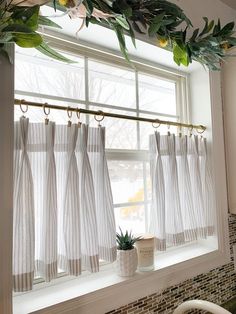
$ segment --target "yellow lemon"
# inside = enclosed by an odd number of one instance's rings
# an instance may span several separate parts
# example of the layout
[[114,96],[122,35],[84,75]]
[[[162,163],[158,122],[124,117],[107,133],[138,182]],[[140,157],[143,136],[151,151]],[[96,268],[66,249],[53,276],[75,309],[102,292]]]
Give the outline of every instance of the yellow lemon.
[[169,43],[168,39],[162,38],[160,39],[158,39],[158,43],[160,47],[165,48],[168,44]]
[[68,0],[59,0],[59,4],[63,6],[66,6],[68,2]]
[[222,49],[226,52],[230,47],[230,45],[226,42],[220,45]]

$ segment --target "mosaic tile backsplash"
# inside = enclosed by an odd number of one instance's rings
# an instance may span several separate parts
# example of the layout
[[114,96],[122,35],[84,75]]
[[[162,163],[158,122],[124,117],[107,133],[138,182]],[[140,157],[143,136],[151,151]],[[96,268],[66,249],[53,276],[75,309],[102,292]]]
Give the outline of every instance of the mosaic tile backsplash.
[[[192,299],[204,299],[216,303],[220,305],[223,304],[236,296],[236,272],[234,271],[233,256],[233,252],[232,248],[233,244],[236,244],[236,215],[229,214],[229,228],[231,252],[231,263],[225,265],[214,269],[207,273],[202,274],[187,280],[177,285],[168,288],[162,291],[142,298],[132,303],[106,313],[107,314],[150,314],[172,314],[174,309],[183,302]],[[206,313],[202,311],[189,311],[190,314]]]

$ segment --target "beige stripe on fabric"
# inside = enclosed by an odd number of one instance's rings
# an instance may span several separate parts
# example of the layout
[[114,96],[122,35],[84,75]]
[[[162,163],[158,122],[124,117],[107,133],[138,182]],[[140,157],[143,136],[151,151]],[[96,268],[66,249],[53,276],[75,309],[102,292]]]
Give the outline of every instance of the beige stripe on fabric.
[[106,261],[110,262],[114,262],[116,259],[117,254],[117,250],[116,246],[111,248],[103,247],[100,246],[99,249],[99,254],[100,258],[104,256]]
[[45,264],[44,262],[40,260],[36,260],[35,262],[35,266],[37,270],[37,273],[35,273],[39,276],[41,276],[41,274],[44,274],[45,277],[44,278],[46,282],[48,282],[57,277],[57,261],[54,262],[49,264]]
[[84,254],[83,259],[83,265],[85,265],[86,269],[87,270],[93,273],[99,271],[99,257],[98,255],[92,256],[85,256]]
[[75,276],[79,276],[81,273],[81,259],[77,259],[73,260],[68,259],[68,265],[69,271],[68,269],[69,274]]
[[154,239],[155,241],[155,246],[156,250],[161,251],[165,251],[166,249],[166,240],[164,239],[159,239],[155,237]]
[[185,243],[185,241],[184,232],[180,233],[174,234],[166,234],[166,239],[167,243],[169,243],[174,246],[181,245]]
[[13,288],[15,292],[22,292],[32,290],[33,286],[33,284],[34,272],[29,272],[31,273],[26,273],[17,275],[13,275]]

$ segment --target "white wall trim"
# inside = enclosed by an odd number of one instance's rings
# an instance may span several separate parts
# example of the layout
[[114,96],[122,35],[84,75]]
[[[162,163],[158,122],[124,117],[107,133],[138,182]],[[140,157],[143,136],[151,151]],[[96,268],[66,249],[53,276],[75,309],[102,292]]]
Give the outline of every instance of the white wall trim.
[[[0,125],[0,201],[0,211],[1,215],[0,222],[0,299],[0,313],[8,314],[12,314],[12,220],[13,198],[13,145],[14,111],[14,67],[7,58],[0,55]],[[13,46],[9,46],[9,53],[13,56],[14,51]]]
[[225,255],[228,260],[230,260],[229,234],[228,217],[228,205],[227,192],[226,173],[225,150],[224,138],[223,117],[222,101],[221,88],[221,76],[220,72],[210,72],[210,87],[211,107],[212,129],[212,146],[213,172],[213,176],[215,185],[216,207],[216,213],[218,241],[218,247],[220,252]]

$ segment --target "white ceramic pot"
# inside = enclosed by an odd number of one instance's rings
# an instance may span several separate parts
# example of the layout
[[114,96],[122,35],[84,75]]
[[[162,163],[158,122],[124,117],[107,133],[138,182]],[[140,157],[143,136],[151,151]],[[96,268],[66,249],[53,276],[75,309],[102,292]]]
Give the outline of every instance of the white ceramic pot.
[[117,250],[117,274],[123,277],[128,277],[133,276],[135,272],[137,269],[138,260],[137,256],[137,252],[136,248],[131,249],[133,250]]

